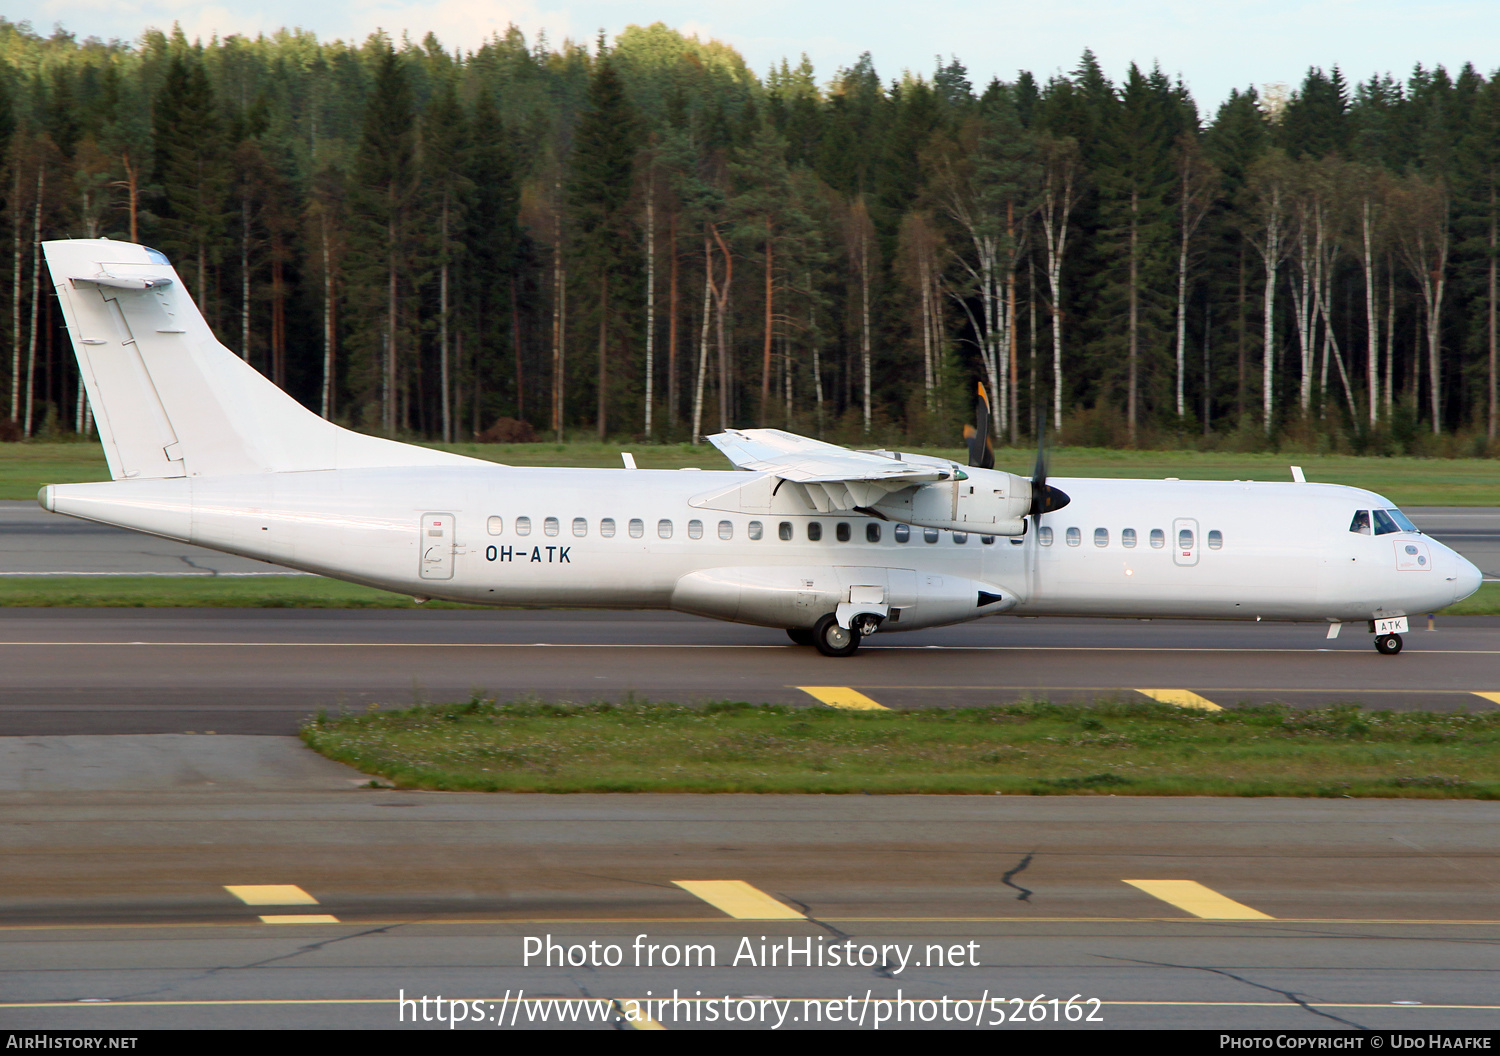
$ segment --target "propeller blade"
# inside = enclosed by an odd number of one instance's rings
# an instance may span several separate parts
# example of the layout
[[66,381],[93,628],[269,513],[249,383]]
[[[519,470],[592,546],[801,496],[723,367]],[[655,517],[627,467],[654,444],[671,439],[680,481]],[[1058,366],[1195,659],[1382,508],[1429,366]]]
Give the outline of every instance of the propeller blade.
[[976,405],[976,425],[972,427],[965,425],[964,434],[968,448],[969,459],[968,464],[972,467],[991,469],[994,464],[994,454],[989,435],[990,409],[988,398],[983,383],[979,383],[977,387],[978,401]]
[[1038,449],[1032,477],[1032,502],[1029,514],[1033,517],[1065,508],[1072,500],[1066,493],[1047,484],[1049,453],[1049,435],[1046,428],[1046,413],[1044,407],[1038,409],[1037,423]]
[[1045,407],[1038,407],[1036,419],[1037,452],[1032,477],[1033,483],[1045,485],[1048,473],[1048,436],[1046,428],[1046,412]]

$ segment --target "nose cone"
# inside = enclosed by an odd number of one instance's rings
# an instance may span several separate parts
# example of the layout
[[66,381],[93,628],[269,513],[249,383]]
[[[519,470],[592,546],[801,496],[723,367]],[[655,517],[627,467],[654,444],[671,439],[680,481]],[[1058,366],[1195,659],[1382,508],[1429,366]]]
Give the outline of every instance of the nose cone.
[[1460,601],[1468,597],[1478,590],[1483,578],[1480,569],[1461,555],[1455,554],[1455,579],[1454,583],[1455,591],[1454,602]]

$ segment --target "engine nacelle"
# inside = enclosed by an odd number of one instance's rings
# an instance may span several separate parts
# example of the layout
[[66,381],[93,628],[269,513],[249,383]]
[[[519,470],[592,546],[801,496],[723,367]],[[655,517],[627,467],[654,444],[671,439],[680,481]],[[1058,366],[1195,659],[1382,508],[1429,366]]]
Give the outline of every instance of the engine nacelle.
[[888,496],[870,508],[892,520],[924,527],[990,535],[1017,536],[1026,533],[1025,519],[1032,505],[1032,482],[1026,478],[1005,471],[971,468],[964,469],[965,479],[921,485]]

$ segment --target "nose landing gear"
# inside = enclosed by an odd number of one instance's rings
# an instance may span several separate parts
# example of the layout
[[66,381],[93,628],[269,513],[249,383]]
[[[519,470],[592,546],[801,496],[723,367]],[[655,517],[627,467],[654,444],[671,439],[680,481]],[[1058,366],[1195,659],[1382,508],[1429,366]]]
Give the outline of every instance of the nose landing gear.
[[1395,655],[1402,651],[1403,643],[1402,636],[1393,633],[1377,636],[1374,641],[1376,650],[1383,655]]

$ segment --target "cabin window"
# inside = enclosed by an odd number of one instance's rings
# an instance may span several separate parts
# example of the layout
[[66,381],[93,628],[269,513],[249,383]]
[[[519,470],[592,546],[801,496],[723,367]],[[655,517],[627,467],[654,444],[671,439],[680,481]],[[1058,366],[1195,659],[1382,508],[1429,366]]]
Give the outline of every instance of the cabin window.
[[1124,548],[1134,548],[1137,544],[1137,534],[1135,529],[1131,528],[1122,529],[1121,536],[1121,543]]
[[1049,526],[1043,526],[1038,529],[1038,541],[1041,546],[1052,546],[1054,537],[1053,529]]
[[1165,535],[1163,529],[1153,529],[1150,533],[1150,547],[1157,549],[1165,548]]
[[727,520],[721,520],[718,524],[718,537],[722,540],[731,540],[733,537],[733,523]]
[[638,518],[632,518],[628,523],[628,531],[631,538],[642,538],[644,534],[644,524],[642,519]]
[[1081,530],[1077,527],[1070,527],[1066,530],[1065,537],[1067,545],[1071,547],[1076,547],[1081,545]]
[[[981,535],[979,538],[982,545],[992,545],[995,541],[995,537],[991,535]],[[1018,542],[1021,540],[1016,540],[1014,541]]]
[[491,535],[500,535],[503,531],[503,518],[496,516],[490,516],[487,521],[487,532]]
[[793,539],[793,527],[791,523],[783,521],[779,523],[778,532],[779,539],[783,541],[789,541]]
[[668,519],[661,519],[658,523],[658,534],[660,539],[670,539],[673,534],[673,522]]
[[1188,529],[1179,530],[1177,544],[1179,549],[1185,551],[1191,551],[1194,547],[1194,533]]
[[1400,532],[1402,528],[1392,518],[1387,510],[1377,509],[1372,511],[1374,521],[1375,535],[1382,535]]
[[956,544],[962,545],[967,543],[968,537],[967,533],[955,532],[952,535],[953,542]]
[[930,544],[934,544],[938,542],[939,538],[939,530],[932,528],[924,528],[923,533],[924,542]]
[[694,540],[701,539],[703,535],[703,524],[701,520],[694,519],[689,521],[687,529],[689,538]]
[[583,537],[587,535],[588,529],[588,523],[585,517],[574,517],[572,524],[572,532],[575,537]]
[[1223,544],[1223,536],[1221,531],[1217,530],[1210,530],[1207,535],[1207,545],[1210,550],[1218,550],[1222,548]]
[[529,536],[531,529],[531,519],[526,516],[520,516],[515,519],[514,526],[515,533],[520,536]]
[[1370,510],[1356,510],[1350,524],[1349,532],[1353,533],[1369,535],[1371,530]]
[[763,536],[763,523],[757,520],[751,520],[747,527],[747,533],[750,540],[757,541],[761,540]]
[[882,534],[880,524],[875,522],[869,522],[866,526],[865,534],[867,542],[876,543],[880,543]]
[[837,522],[835,532],[837,541],[842,542],[849,542],[851,538],[851,530],[848,522]]
[[601,537],[612,538],[616,533],[616,522],[611,518],[605,518],[600,521],[599,530]]
[[822,527],[821,522],[814,521],[810,521],[807,526],[807,537],[809,541],[820,541],[822,537]]
[[1094,537],[1094,546],[1102,548],[1109,546],[1109,532],[1107,528],[1095,528]]
[[557,517],[549,517],[544,519],[543,529],[545,535],[553,537],[557,536],[560,531],[560,523]]
[[896,542],[904,544],[908,542],[910,538],[910,526],[903,523],[898,523],[893,528],[893,537]]

